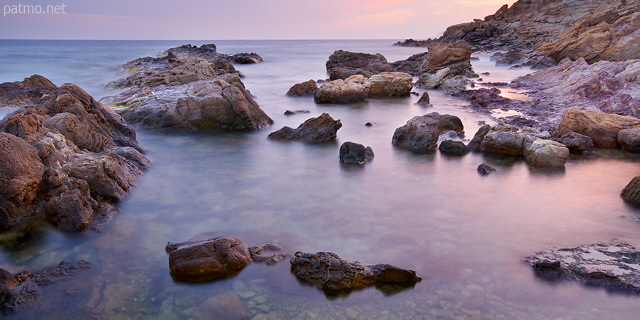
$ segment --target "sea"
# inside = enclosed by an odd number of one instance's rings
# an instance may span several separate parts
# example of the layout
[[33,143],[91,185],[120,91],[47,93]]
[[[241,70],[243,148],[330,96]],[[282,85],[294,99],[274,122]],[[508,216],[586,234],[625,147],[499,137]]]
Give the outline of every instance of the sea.
[[[335,49],[382,54],[390,61],[401,60],[426,49],[391,46],[397,39],[384,40],[134,41],[0,40],[0,82],[19,81],[33,74],[43,75],[58,85],[71,82],[80,86],[97,99],[117,93],[103,84],[123,76],[118,66],[132,59],[156,55],[169,48],[185,44],[215,43],[220,53],[257,52],[266,62],[235,67],[244,74],[243,82],[263,110],[275,121],[269,129],[238,133],[174,134],[137,130],[138,139],[153,163],[123,201],[116,204],[121,212],[100,232],[62,233],[42,222],[0,234],[0,267],[14,273],[25,271],[34,273],[63,262],[89,261],[91,268],[43,289],[39,300],[28,304],[7,319],[559,319],[636,319],[640,311],[640,298],[585,286],[571,281],[551,282],[538,278],[523,259],[541,250],[579,246],[616,239],[640,247],[640,210],[623,203],[619,192],[640,170],[640,158],[631,154],[601,150],[597,156],[572,156],[563,170],[531,168],[521,158],[475,153],[456,158],[439,153],[417,154],[396,148],[390,143],[395,130],[413,117],[433,112],[456,115],[464,122],[466,142],[483,123],[497,123],[489,114],[474,112],[465,101],[431,89],[431,108],[414,104],[425,90],[415,88],[416,95],[345,105],[318,105],[309,97],[287,97],[286,92],[294,83],[328,78],[324,64]],[[288,258],[274,265],[252,263],[231,279],[189,284],[171,278],[165,244],[222,235],[234,236],[250,246],[276,242],[290,256],[297,252],[332,252],[343,258],[372,264],[386,263],[413,270],[424,279],[413,287],[395,292],[373,287],[340,295],[328,295],[299,281],[291,272]],[[270,141],[266,135],[284,126],[296,127],[307,119],[326,112],[343,123],[335,142],[316,144]],[[473,68],[487,82],[507,82],[532,71],[525,68],[496,67],[489,52],[474,54]],[[372,147],[376,158],[361,167],[341,165],[338,156],[340,145],[348,140]],[[484,177],[475,170],[481,162],[494,166],[498,171]],[[522,93],[506,88],[503,95],[524,100]],[[285,116],[284,110],[310,110],[306,113]],[[13,110],[0,108],[0,118]],[[495,110],[496,117],[507,113]]]

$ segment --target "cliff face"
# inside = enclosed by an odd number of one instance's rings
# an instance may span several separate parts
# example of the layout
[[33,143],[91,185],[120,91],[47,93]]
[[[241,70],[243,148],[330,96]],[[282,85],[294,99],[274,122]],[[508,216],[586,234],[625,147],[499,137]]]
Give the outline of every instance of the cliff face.
[[640,0],[519,0],[510,7],[504,5],[495,14],[467,23],[450,26],[439,39],[431,40],[449,42],[464,40],[471,44],[476,50],[517,49],[530,52],[538,51],[553,58],[557,61],[567,57],[574,60],[581,57],[590,62],[602,60],[626,60],[640,57]]

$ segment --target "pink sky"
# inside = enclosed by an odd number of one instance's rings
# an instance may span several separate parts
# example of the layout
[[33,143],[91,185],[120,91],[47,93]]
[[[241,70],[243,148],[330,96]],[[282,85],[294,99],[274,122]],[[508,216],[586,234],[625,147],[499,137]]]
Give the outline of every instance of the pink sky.
[[[191,0],[169,1],[112,0],[108,1],[75,0],[0,0],[3,11],[0,21],[0,38],[9,39],[186,39],[190,40],[247,39],[395,39],[412,38],[421,39],[438,36],[449,25],[465,22],[491,14],[504,4],[513,4],[514,0],[451,0],[447,1],[423,0],[314,0]],[[14,11],[18,4],[39,5],[44,12],[47,7],[64,6],[65,13],[51,14],[37,14]]]

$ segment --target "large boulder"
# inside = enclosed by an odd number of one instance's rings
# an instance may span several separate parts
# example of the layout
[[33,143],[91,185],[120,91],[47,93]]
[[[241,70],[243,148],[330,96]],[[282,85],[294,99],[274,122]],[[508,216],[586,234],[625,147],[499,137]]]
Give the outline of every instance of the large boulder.
[[[103,98],[103,102],[113,107],[129,122],[151,130],[192,132],[213,131],[238,131],[262,129],[268,126],[273,122],[260,108],[242,82],[241,76],[231,64],[232,56],[217,53],[214,45],[204,45],[200,47],[187,45],[167,50],[164,56],[156,58],[148,57],[133,60],[120,67],[130,74],[107,85],[125,90],[116,95]],[[256,54],[244,54],[235,58],[248,62],[248,60],[262,60]]]
[[348,141],[341,145],[339,152],[339,158],[342,163],[347,164],[351,164],[362,165],[374,158],[374,154],[372,148],[369,146],[365,147],[364,145]]
[[640,206],[640,176],[636,176],[624,188],[621,193],[622,198],[627,202],[636,206]]
[[337,131],[342,127],[342,123],[338,120],[333,119],[328,113],[324,113],[319,116],[307,120],[295,129],[286,126],[269,134],[268,138],[272,140],[288,141],[295,140],[311,143],[318,143],[331,141],[336,139]]
[[420,77],[416,83],[417,87],[428,89],[434,89],[438,88],[456,91],[460,91],[465,89],[466,82],[465,77],[476,76],[470,63],[471,51],[471,47],[465,41],[461,40],[453,43],[441,42],[431,43],[428,47],[429,53],[420,67]]
[[384,56],[378,53],[377,54],[359,53],[341,50],[337,50],[331,55],[330,55],[326,64],[326,68],[331,80],[344,79],[356,74],[360,74],[366,77],[369,77],[377,73],[394,71],[393,69]]
[[286,255],[279,253],[283,250],[279,245],[269,244],[259,247],[249,247],[238,239],[230,236],[223,236],[200,240],[191,240],[179,243],[167,243],[166,250],[169,255],[169,266],[173,277],[179,280],[197,282],[230,277],[241,271],[244,267],[253,262],[266,262],[270,264],[282,260]]
[[635,128],[629,129],[624,129],[618,132],[618,141],[622,149],[636,153],[640,152],[640,126]]
[[464,127],[460,119],[455,116],[446,114],[442,115],[435,113],[415,117],[411,119],[403,126],[396,129],[392,139],[392,144],[404,149],[416,152],[428,152],[436,149],[439,136],[443,133],[450,130],[463,133]]
[[58,87],[48,79],[40,75],[36,74],[24,79],[23,81],[10,82],[0,83],[0,107],[20,107],[37,103],[41,97],[53,91]]
[[538,139],[534,141],[524,149],[523,155],[527,163],[533,166],[540,167],[564,167],[565,164],[570,154],[569,149],[561,143],[555,141],[542,139]]
[[485,152],[502,154],[514,156],[522,156],[526,135],[522,133],[505,131],[491,131],[485,135],[480,145],[479,150]]
[[611,292],[640,295],[640,271],[637,267],[640,262],[640,252],[628,243],[613,241],[608,242],[581,246],[573,248],[552,249],[540,252],[524,259],[530,265],[537,276],[549,282],[558,282],[567,280],[576,281],[586,286],[603,288]]
[[[0,229],[4,230],[33,219],[46,219],[63,231],[78,231],[86,229],[93,221],[94,216],[107,206],[98,205],[100,201],[105,202],[123,200],[127,192],[150,163],[142,154],[134,132],[122,118],[95,100],[82,89],[72,84],[66,84],[55,88],[32,104],[9,115],[0,122],[0,177]],[[37,83],[47,83],[43,80]]]
[[316,83],[317,82],[311,79],[310,80],[300,83],[298,83],[292,86],[288,91],[286,95],[289,96],[302,96],[313,95],[317,88],[318,88]]
[[560,137],[565,134],[571,132],[576,132],[590,137],[596,147],[607,148],[616,148],[618,145],[618,135],[621,130],[640,127],[640,119],[634,117],[603,113],[603,112],[591,110],[581,110],[570,108],[565,111],[555,132],[555,137]]
[[314,95],[314,99],[317,103],[338,104],[361,102],[367,99],[369,93],[369,89],[365,84],[366,78],[361,75],[353,75],[344,80],[340,79],[326,83],[316,90]]
[[444,68],[445,67],[460,63],[467,63],[471,59],[472,47],[463,40],[460,40],[452,43],[442,42],[438,42],[428,45],[428,54],[421,67],[421,71],[431,73]]
[[578,154],[582,154],[589,153],[593,152],[594,145],[591,137],[578,133],[574,132],[569,132],[555,138],[555,141],[557,141],[564,145],[569,149],[570,153]]
[[359,289],[374,285],[387,284],[393,284],[410,287],[421,280],[413,270],[408,270],[387,264],[380,264],[372,265],[357,261],[346,260],[331,252],[324,252],[310,253],[296,252],[294,257],[290,258],[291,268],[292,272],[303,282],[322,290],[329,294],[341,293],[348,292],[355,289]]
[[368,96],[377,98],[384,97],[391,97],[408,96],[413,88],[412,76],[409,74],[401,72],[384,72],[374,75],[373,75],[366,80],[365,84],[369,89]]

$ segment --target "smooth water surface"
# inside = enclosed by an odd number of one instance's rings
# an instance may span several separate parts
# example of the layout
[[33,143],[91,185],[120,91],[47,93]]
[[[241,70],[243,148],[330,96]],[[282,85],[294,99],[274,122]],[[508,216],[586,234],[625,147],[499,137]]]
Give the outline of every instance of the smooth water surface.
[[[549,283],[537,279],[522,258],[553,246],[566,247],[617,239],[640,245],[640,211],[624,204],[618,193],[640,170],[640,159],[620,152],[604,157],[574,157],[563,170],[534,169],[518,158],[471,154],[461,157],[447,157],[437,152],[420,156],[391,146],[393,131],[414,116],[434,112],[454,114],[463,120],[467,139],[472,137],[482,120],[491,123],[492,119],[464,108],[465,102],[431,90],[432,108],[415,106],[418,96],[394,99],[374,99],[355,105],[316,105],[311,98],[291,98],[284,95],[293,83],[326,78],[324,62],[335,49],[384,54],[390,62],[405,58],[421,49],[389,46],[396,41],[214,41],[222,53],[257,52],[267,61],[263,64],[236,66],[247,77],[242,80],[264,110],[275,120],[273,127],[258,132],[199,135],[162,134],[138,131],[138,137],[153,164],[119,207],[122,211],[104,231],[64,234],[50,228],[25,236],[24,244],[0,250],[0,266],[15,273],[24,270],[36,272],[64,260],[72,262],[82,259],[92,262],[92,269],[49,288],[54,291],[13,318],[177,319],[226,318],[245,307],[258,319],[633,319],[640,310],[640,297],[611,294],[569,282]],[[287,260],[272,266],[252,264],[232,279],[198,284],[174,282],[169,273],[165,244],[214,235],[232,235],[253,246],[275,241],[289,253],[331,251],[346,259],[392,264],[414,270],[425,279],[413,288],[388,296],[372,287],[343,297],[326,297],[322,292],[299,283],[290,272]],[[116,77],[115,66],[139,56],[150,55],[184,42],[146,41],[15,42],[3,40],[0,58],[0,81],[16,81],[37,72],[49,77],[57,84],[74,81],[99,98],[105,91],[99,85]],[[319,144],[283,143],[266,140],[269,133],[285,125],[294,126],[325,111],[344,123],[335,143]],[[376,159],[362,167],[342,166],[338,160],[339,145],[348,140],[372,146]],[[485,54],[473,62],[476,72],[491,72],[483,81],[504,82],[529,71],[494,67]],[[240,306],[229,302],[223,312],[216,302],[231,291],[240,296]],[[475,169],[484,161],[498,168],[498,172],[481,177]],[[286,110],[308,109],[310,113],[284,116]],[[57,65],[40,72],[47,60],[58,61]],[[22,56],[23,49],[36,51]]]

